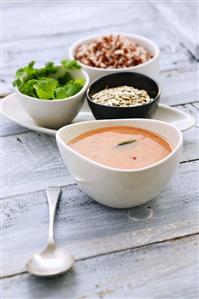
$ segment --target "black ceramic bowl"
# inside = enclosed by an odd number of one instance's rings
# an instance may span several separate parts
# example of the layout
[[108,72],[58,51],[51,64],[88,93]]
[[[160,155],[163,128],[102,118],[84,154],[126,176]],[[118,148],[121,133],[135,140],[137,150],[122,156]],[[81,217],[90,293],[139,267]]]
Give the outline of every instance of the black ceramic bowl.
[[[92,83],[88,89],[86,95],[89,106],[93,114],[96,119],[110,119],[133,118],[151,118],[157,109],[160,96],[160,89],[158,84],[151,78],[145,75],[139,73],[131,72],[120,72],[111,74],[101,77]],[[152,102],[139,106],[125,107],[105,106],[107,105],[98,104],[92,101],[92,95],[106,88],[118,87],[123,85],[132,86],[139,89],[143,89],[147,91],[150,96],[153,100]]]

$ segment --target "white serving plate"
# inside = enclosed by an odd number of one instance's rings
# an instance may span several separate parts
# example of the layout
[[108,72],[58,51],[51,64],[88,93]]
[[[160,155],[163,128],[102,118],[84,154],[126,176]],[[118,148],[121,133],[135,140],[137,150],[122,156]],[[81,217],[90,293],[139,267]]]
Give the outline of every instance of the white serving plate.
[[[1,100],[1,113],[9,119],[20,125],[29,129],[51,135],[56,135],[57,130],[47,128],[43,127],[37,125],[24,110],[22,106],[20,105],[18,95],[15,93],[13,93]],[[153,119],[165,121],[173,125],[182,131],[187,130],[194,126],[195,122],[194,118],[189,114],[170,107],[159,103],[159,107],[153,117]],[[78,122],[93,120],[94,118],[88,106],[84,105],[80,112],[73,122],[75,123]]]

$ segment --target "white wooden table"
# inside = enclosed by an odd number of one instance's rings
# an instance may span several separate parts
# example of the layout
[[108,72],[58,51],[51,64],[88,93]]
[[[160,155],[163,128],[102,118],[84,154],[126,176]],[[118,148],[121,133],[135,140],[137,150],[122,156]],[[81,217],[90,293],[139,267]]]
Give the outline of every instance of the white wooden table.
[[[167,188],[158,197],[141,207],[127,210],[116,210],[104,207],[94,202],[77,187],[61,160],[54,138],[28,130],[2,117],[1,128],[2,153],[1,218],[1,226],[2,298],[24,299],[57,298],[79,299],[96,298],[170,298],[197,298],[199,294],[198,243],[199,213],[198,198],[198,124],[190,130],[184,133],[184,154],[177,173]],[[161,83],[162,91],[161,102],[190,113],[197,117],[197,113],[199,106],[197,62],[198,56],[197,23],[197,3],[191,2],[130,2],[116,1],[112,2],[24,1],[4,1],[2,5],[2,35],[1,97],[11,92],[11,82],[16,69],[34,59],[41,64],[49,60],[59,62],[67,53],[67,49],[72,42],[87,35],[115,31],[141,34],[154,40],[161,48]],[[47,239],[48,213],[45,188],[50,185],[61,185],[63,193],[58,208],[55,226],[56,240],[75,255],[76,261],[74,268],[63,276],[51,279],[38,279],[28,274],[23,266],[31,254],[44,246]]]

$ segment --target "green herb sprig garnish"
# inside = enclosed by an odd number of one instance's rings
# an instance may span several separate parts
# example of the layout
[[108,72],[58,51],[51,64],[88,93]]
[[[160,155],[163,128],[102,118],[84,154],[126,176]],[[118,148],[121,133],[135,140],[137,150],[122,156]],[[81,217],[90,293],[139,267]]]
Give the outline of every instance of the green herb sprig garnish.
[[120,142],[115,146],[118,146],[116,147],[125,145],[130,144],[136,142],[136,139],[131,139],[127,140]]
[[13,86],[17,87],[20,92],[26,95],[40,99],[45,100],[62,99],[70,97],[74,95],[80,91],[84,85],[85,81],[81,78],[75,79],[72,76],[69,71],[72,70],[77,70],[81,69],[81,67],[76,60],[62,60],[60,65],[56,65],[52,62],[46,63],[44,67],[40,68],[35,68],[35,61],[30,62],[27,66],[21,68],[16,71],[16,77],[13,83]]

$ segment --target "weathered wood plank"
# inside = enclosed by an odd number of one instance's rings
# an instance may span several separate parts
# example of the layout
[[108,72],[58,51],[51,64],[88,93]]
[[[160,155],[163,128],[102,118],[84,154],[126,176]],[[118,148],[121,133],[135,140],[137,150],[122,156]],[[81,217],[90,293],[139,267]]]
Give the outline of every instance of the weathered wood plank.
[[17,124],[14,122],[8,119],[1,114],[0,115],[1,126],[0,135],[1,137],[5,136],[18,134],[28,132],[30,132],[30,130]]
[[151,3],[156,7],[156,8],[164,20],[169,24],[170,24],[169,29],[173,32],[174,30],[186,47],[188,49],[192,52],[196,59],[199,59],[199,33],[197,29],[198,25],[198,16],[199,10],[197,1],[187,2],[177,2],[173,1],[167,2],[161,2],[155,1]]
[[2,158],[2,167],[3,171],[2,184],[3,188],[2,193],[3,196],[9,196],[26,192],[31,192],[36,190],[45,188],[49,185],[62,185],[73,182],[72,178],[69,174],[59,154],[55,139],[54,137],[34,132],[28,132],[28,133],[5,137],[2,139],[2,150],[1,154]]
[[160,84],[162,92],[161,98],[161,102],[165,104],[171,105],[175,105],[184,104],[192,102],[197,102],[199,98],[198,80],[198,76],[199,74],[197,69],[195,70],[190,70],[185,72],[181,72],[178,68],[174,71],[162,73],[161,77],[160,78]]
[[[29,3],[19,2],[15,5],[12,3],[4,2],[2,6],[3,12],[3,28],[8,33],[3,37],[3,41],[23,40],[30,37],[34,38],[39,36],[60,35],[64,36],[69,33],[71,34],[79,32],[87,32],[94,29],[100,31],[103,27],[108,28],[115,25],[117,26],[122,24],[134,22],[135,23],[150,21],[156,16],[156,12],[150,4],[144,3],[140,3],[138,6],[129,2],[124,3],[120,2],[113,3],[109,2],[105,4],[99,2],[95,3],[91,1],[74,3],[70,1],[65,2],[63,1],[59,2],[51,1],[46,2],[44,1],[38,3],[34,1],[30,1]],[[143,9],[147,10],[147,14],[143,14]],[[35,22],[35,16],[37,16],[37,22]],[[16,22],[10,22],[14,18]],[[104,17],[105,15],[110,17]]]
[[[55,231],[58,242],[68,248],[78,259],[139,246],[146,244],[157,242],[191,234],[197,233],[199,225],[198,219],[198,205],[197,198],[198,194],[197,179],[199,171],[198,162],[181,163],[176,176],[172,180],[168,187],[155,199],[141,207],[130,209],[110,209],[96,203],[92,200],[73,184],[63,188],[63,193],[58,208],[55,226]],[[3,246],[2,251],[4,258],[2,262],[2,269],[3,275],[8,275],[20,272],[24,270],[24,264],[30,255],[44,246],[47,238],[48,222],[48,210],[47,206],[46,195],[44,191],[26,194],[3,199],[1,203],[2,217],[1,230],[2,242]]]
[[189,113],[194,117],[196,121],[195,125],[192,129],[188,130],[183,133],[184,143],[183,141],[184,147],[184,153],[183,160],[189,161],[190,160],[195,159],[194,156],[197,153],[199,153],[199,118],[198,120],[199,114],[199,106],[197,107],[192,104],[188,104],[181,106],[177,106],[176,108],[185,112]]
[[2,280],[3,298],[9,298],[32,299],[69,298],[67,299],[108,298],[143,298],[147,299],[151,298],[156,299],[160,298],[179,299],[193,299],[198,298],[199,293],[198,286],[198,240],[197,236],[191,236],[185,238],[132,250],[107,255],[83,261],[76,262],[73,269],[64,276],[50,279],[39,279],[26,274]]

